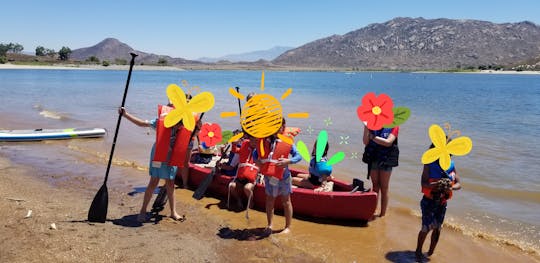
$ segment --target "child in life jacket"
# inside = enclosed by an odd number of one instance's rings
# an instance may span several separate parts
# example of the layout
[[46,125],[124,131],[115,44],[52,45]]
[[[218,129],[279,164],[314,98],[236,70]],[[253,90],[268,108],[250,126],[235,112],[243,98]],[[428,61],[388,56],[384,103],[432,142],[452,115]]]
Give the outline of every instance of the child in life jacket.
[[243,141],[236,155],[238,156],[237,166],[235,179],[229,184],[230,191],[232,191],[232,195],[235,199],[237,203],[237,207],[243,208],[241,197],[239,193],[242,188],[250,206],[253,206],[253,202],[250,200],[253,196],[253,191],[259,171],[259,168],[256,164],[254,158],[254,153],[257,147],[258,139],[247,134],[247,139]]
[[[144,195],[142,207],[141,208],[137,220],[142,223],[148,221],[147,212],[147,207],[154,191],[158,184],[160,179],[164,179],[171,212],[170,217],[175,220],[181,220],[185,218],[176,212],[174,189],[175,176],[176,176],[178,170],[178,166],[172,165],[167,161],[160,162],[155,160],[157,155],[159,155],[163,152],[165,153],[166,159],[170,159],[172,154],[171,149],[175,148],[175,141],[180,139],[182,126],[180,123],[169,129],[170,134],[161,137],[166,141],[163,145],[157,142],[159,135],[156,135],[156,142],[153,147],[151,152],[149,172],[150,176],[150,179]],[[136,125],[142,127],[150,127],[163,131],[167,131],[162,124],[166,109],[172,107],[172,105],[162,106],[160,104],[158,112],[158,117],[152,120],[143,120],[131,114],[122,107],[118,109],[119,114],[126,118]],[[185,151],[190,152],[186,144]]]
[[316,145],[317,141],[315,141],[313,148],[310,162],[309,167],[309,174],[299,174],[292,178],[292,183],[297,186],[304,188],[327,192],[332,191],[333,186],[333,182],[331,180],[332,167],[326,163],[327,161],[327,155],[329,148],[328,141],[326,145],[324,152],[320,161],[316,163],[316,156],[315,158],[316,149]]
[[[261,172],[264,176],[264,180],[266,197],[266,211],[268,224],[265,231],[268,235],[272,233],[275,198],[280,195],[284,211],[285,219],[285,227],[280,233],[289,233],[292,219],[293,209],[290,197],[292,190],[292,177],[288,167],[289,164],[293,164],[299,162],[302,158],[294,145],[291,145],[278,139],[277,134],[282,134],[286,126],[284,117],[282,120],[282,126],[276,134],[270,137],[268,150],[265,159],[259,158],[258,162],[261,168]],[[256,151],[257,156],[260,153]]]
[[[418,262],[423,262],[422,247],[428,233],[432,230],[430,246],[427,255],[430,256],[434,253],[435,248],[438,242],[446,211],[447,205],[447,201],[452,198],[453,191],[461,189],[460,180],[455,168],[453,160],[448,170],[443,171],[438,161],[429,164],[425,164],[422,173],[421,184],[423,195],[422,199],[420,203],[422,214],[422,227],[418,234],[417,246],[415,254]],[[434,147],[432,144],[430,148]]]
[[[236,176],[238,166],[239,162],[239,155],[240,149],[244,141],[243,137],[237,141],[233,142],[228,145],[221,148],[221,155],[223,156],[227,154],[227,150],[230,146],[230,150],[228,154],[228,161],[224,163],[217,163],[217,167],[222,174],[229,176]],[[233,136],[238,134],[242,131],[240,129],[236,129],[233,133]]]

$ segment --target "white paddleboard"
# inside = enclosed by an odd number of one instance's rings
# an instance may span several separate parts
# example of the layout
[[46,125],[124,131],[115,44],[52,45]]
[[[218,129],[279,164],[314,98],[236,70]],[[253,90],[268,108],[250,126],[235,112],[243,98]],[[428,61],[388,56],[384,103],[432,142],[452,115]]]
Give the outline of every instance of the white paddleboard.
[[67,129],[46,129],[24,130],[0,130],[0,141],[36,141],[43,140],[62,139],[85,138],[94,138],[103,137],[106,132],[104,128],[69,128]]

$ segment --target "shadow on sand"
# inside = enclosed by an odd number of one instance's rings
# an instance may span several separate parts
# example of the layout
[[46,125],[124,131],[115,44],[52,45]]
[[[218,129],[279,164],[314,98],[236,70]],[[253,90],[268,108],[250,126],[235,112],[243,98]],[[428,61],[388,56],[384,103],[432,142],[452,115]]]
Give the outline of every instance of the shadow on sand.
[[418,261],[416,260],[415,251],[410,250],[407,250],[403,251],[392,251],[387,253],[386,255],[386,259],[392,262],[397,263],[404,263],[423,262],[428,262],[431,260],[430,259],[423,256],[422,260]]

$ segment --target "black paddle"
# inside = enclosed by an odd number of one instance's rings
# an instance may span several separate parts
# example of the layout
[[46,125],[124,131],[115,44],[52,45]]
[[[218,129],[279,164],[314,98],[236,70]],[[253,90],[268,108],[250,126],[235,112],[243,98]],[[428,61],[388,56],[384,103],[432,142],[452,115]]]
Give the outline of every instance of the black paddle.
[[[122,118],[122,114],[119,114],[118,118],[114,137],[107,167],[105,177],[103,184],[96,194],[91,204],[88,214],[88,221],[92,222],[96,222],[103,223],[106,221],[108,205],[108,191],[106,185],[111,165],[120,124]],[[131,51],[131,61],[125,88],[122,101],[121,107],[124,107],[130,81],[132,71],[134,64],[135,57],[139,56]]]
[[[207,176],[201,183],[193,194],[192,197],[198,200],[200,200],[204,195],[207,189],[213,180],[216,170],[217,170],[215,166],[214,166],[211,171]],[[240,99],[238,99],[238,104],[240,113],[241,115],[241,106]],[[224,156],[222,155],[220,159],[216,162],[216,166],[222,160]],[[235,87],[236,91],[239,92],[239,87]],[[229,145],[228,144],[226,151],[228,150]]]
[[[207,189],[213,180],[215,174],[217,169],[216,167],[221,161],[224,157],[224,155],[222,155],[205,179],[204,179],[193,194],[192,197],[198,200],[200,200],[204,195]],[[226,148],[224,152],[227,152],[230,146],[230,143]]]
[[[238,102],[240,116],[242,114],[241,105],[240,99],[238,99]],[[238,94],[239,92],[239,87],[235,87],[235,88],[237,92]]]

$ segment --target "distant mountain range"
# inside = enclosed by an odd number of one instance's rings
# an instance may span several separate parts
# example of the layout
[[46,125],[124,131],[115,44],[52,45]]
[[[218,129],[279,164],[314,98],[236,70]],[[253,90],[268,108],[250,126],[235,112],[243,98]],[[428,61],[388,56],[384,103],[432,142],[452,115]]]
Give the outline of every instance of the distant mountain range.
[[254,62],[260,60],[265,60],[270,61],[278,57],[278,56],[291,49],[294,47],[277,46],[270,49],[237,54],[231,54],[216,58],[202,57],[196,60],[203,62],[214,63],[219,61],[240,62]]
[[481,65],[509,65],[531,59],[538,58],[540,54],[540,27],[533,23],[527,22],[496,24],[490,22],[473,20],[429,19],[416,18],[396,18],[384,23],[372,24],[358,30],[350,32],[344,35],[335,35],[308,43],[295,49],[289,50],[271,62],[274,64],[284,66],[320,68],[336,68],[409,70],[422,69],[447,69],[473,67],[477,67]]
[[93,56],[97,57],[101,61],[106,60],[110,62],[114,62],[119,59],[129,61],[131,58],[129,53],[134,52],[138,54],[137,63],[141,64],[158,64],[159,60],[162,59],[166,60],[168,64],[172,65],[193,64],[198,64],[201,62],[189,60],[181,58],[175,58],[164,55],[159,55],[138,51],[114,38],[107,38],[93,46],[72,50],[70,57],[70,59],[83,61]]
[[534,61],[540,59],[540,26],[530,22],[496,24],[490,22],[474,20],[433,19],[415,18],[396,18],[384,23],[376,23],[342,35],[334,35],[311,42],[296,48],[278,47],[267,50],[225,56],[218,58],[202,58],[197,61],[138,51],[114,38],[107,38],[94,46],[73,50],[70,58],[76,60],[85,60],[92,56],[112,62],[118,59],[129,61],[129,52],[135,51],[139,54],[138,63],[149,64],[157,64],[160,59],[166,61],[168,65],[210,65],[214,63],[221,65],[238,65],[262,67],[329,69],[381,70],[451,69],[495,65],[511,65],[525,61]]

